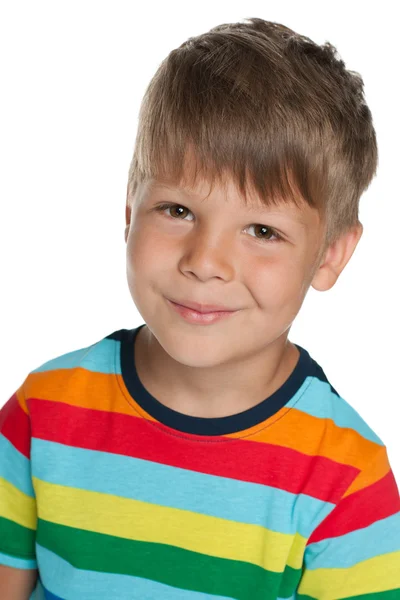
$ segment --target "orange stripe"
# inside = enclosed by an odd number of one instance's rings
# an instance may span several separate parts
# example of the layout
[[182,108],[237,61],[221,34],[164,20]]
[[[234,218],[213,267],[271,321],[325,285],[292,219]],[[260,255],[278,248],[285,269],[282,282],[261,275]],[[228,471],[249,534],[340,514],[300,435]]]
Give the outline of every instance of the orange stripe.
[[[319,455],[363,471],[368,466],[372,456],[376,454],[377,444],[363,437],[354,430],[337,427],[332,420],[318,418],[293,408],[283,407],[277,414],[272,427],[258,425],[241,432],[225,436],[245,439],[251,436],[251,441],[282,446],[310,455]],[[25,388],[28,396],[68,404],[79,407],[131,415],[133,408],[139,417],[152,421],[157,421],[139,406],[131,397],[121,375],[117,375],[91,372],[83,368],[61,369],[46,372],[30,373]],[[383,460],[377,464],[375,469],[357,479],[355,486],[351,489],[351,493],[366,486],[383,477],[389,469],[387,461]],[[22,396],[18,395],[22,406],[25,406]]]

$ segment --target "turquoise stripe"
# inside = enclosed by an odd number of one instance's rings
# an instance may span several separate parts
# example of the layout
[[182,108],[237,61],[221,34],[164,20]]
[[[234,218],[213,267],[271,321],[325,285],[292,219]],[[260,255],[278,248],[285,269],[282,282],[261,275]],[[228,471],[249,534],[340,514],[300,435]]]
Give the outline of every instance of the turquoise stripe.
[[39,479],[51,483],[123,497],[212,516],[233,521],[258,525],[287,534],[293,534],[297,531],[307,539],[319,523],[334,507],[333,503],[324,502],[304,494],[297,495],[277,488],[197,472],[121,455],[71,447],[39,439],[32,438],[32,474]]
[[348,428],[352,429],[363,437],[381,446],[385,446],[383,442],[355,409],[342,398],[331,391],[329,384],[313,377],[313,383],[308,389],[306,394],[301,397],[295,408],[314,417],[332,420],[339,428]]
[[68,592],[68,598],[74,599],[97,600],[101,598],[114,598],[120,600],[153,600],[161,598],[165,600],[218,600],[231,600],[230,598],[175,588],[158,582],[127,575],[114,574],[78,569],[54,553],[37,544],[37,553],[40,569],[43,574],[43,586],[54,595],[62,597]]
[[[52,359],[46,362],[31,372],[33,373],[49,371],[60,369],[72,369],[78,367],[84,368],[90,371],[108,374],[115,372],[114,358],[116,349],[119,349],[121,342],[106,338],[88,347],[73,351]],[[120,365],[118,360],[117,371],[120,374]]]
[[311,544],[306,547],[305,559],[308,569],[329,568],[335,569],[351,567],[357,563],[388,553],[399,552],[400,511],[395,514],[356,531]]
[[36,497],[32,485],[30,467],[30,461],[14,447],[12,443],[2,434],[0,432],[0,454],[1,458],[0,465],[0,477],[6,480],[22,492],[31,497]]
[[45,591],[44,600],[64,600],[64,599],[51,593],[46,590]]
[[3,565],[20,569],[37,569],[37,561],[31,559],[17,558],[8,554],[0,552],[0,564]]

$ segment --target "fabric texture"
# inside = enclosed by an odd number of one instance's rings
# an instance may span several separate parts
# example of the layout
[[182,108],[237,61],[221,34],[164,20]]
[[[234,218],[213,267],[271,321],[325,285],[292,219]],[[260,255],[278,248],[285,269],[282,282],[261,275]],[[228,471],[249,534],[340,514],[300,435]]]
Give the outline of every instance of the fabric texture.
[[341,599],[400,600],[400,496],[384,443],[351,405],[335,391],[322,369],[306,350],[296,344],[300,354],[296,367],[280,389],[253,408],[227,417],[208,419],[181,414],[163,405],[144,388],[135,369],[134,346],[138,328],[117,330],[90,346],[56,357],[29,373],[24,382],[0,410],[0,564],[25,569],[38,568],[39,578],[30,600],[95,600],[99,599],[166,600],[337,600]]

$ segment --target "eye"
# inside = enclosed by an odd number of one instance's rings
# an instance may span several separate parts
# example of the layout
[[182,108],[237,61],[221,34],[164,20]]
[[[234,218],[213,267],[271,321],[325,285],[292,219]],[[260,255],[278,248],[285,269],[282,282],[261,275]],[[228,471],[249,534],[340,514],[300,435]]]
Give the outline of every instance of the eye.
[[[260,228],[263,232],[271,232],[274,239],[269,238],[271,237],[263,236],[261,237],[255,236],[258,241],[265,242],[273,243],[285,240],[276,230],[266,225],[258,224],[253,224],[248,227]],[[187,211],[191,214],[191,211],[182,205],[170,203],[163,203],[163,204],[156,206],[155,209],[158,212],[164,212],[171,209],[183,211]],[[169,217],[175,219],[179,219],[178,217],[167,215]],[[182,212],[178,213],[181,217]]]

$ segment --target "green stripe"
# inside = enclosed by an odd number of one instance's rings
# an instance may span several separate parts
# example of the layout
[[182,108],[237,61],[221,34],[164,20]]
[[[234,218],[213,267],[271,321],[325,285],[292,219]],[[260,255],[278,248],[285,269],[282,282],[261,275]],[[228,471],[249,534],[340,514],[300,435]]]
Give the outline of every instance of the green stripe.
[[0,551],[18,558],[36,559],[35,546],[35,530],[29,529],[1,516],[0,518]]
[[276,598],[279,594],[279,590],[286,589],[294,590],[300,578],[301,571],[287,568],[285,572],[286,585],[282,585],[282,574],[268,571],[254,564],[214,557],[186,550],[170,545],[136,541],[60,525],[38,519],[37,542],[80,569],[136,576],[160,582],[177,588],[234,598],[238,600],[267,600]]

